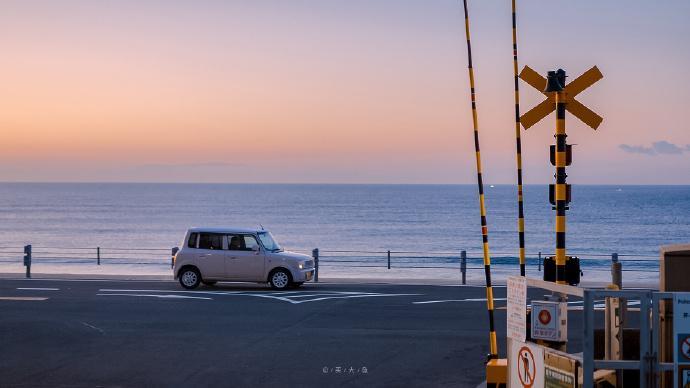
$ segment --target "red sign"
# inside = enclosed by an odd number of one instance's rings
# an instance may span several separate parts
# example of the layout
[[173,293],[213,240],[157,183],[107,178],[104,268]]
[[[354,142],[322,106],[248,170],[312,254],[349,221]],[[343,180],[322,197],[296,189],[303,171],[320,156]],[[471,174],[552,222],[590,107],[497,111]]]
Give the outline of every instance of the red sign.
[[527,346],[523,346],[518,353],[517,365],[518,375],[520,382],[524,388],[530,388],[534,383],[536,376],[536,366],[535,362],[534,357],[531,350]]
[[548,310],[546,310],[544,309],[539,312],[538,318],[541,324],[543,325],[547,325],[550,323],[551,319],[551,315]]

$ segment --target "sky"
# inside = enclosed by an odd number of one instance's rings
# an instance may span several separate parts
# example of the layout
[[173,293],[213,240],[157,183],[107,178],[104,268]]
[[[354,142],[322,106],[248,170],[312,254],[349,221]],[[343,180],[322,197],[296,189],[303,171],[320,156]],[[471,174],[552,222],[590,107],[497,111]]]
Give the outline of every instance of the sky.
[[[0,2],[0,181],[375,183],[474,183],[476,178],[462,5],[459,0],[335,0],[61,1],[7,0]],[[569,143],[575,144],[567,181],[574,184],[690,184],[690,130],[686,114],[690,97],[690,1],[518,0],[518,39],[520,68],[526,64],[540,73],[564,67],[571,80],[596,64],[605,76],[577,99],[605,118],[596,132],[568,114],[566,122]],[[514,184],[516,175],[510,0],[469,0],[469,4],[484,177],[488,184]],[[549,161],[548,148],[554,141],[555,118],[552,114],[522,134],[525,183],[552,183],[554,170]],[[541,101],[540,93],[521,81],[522,113]]]

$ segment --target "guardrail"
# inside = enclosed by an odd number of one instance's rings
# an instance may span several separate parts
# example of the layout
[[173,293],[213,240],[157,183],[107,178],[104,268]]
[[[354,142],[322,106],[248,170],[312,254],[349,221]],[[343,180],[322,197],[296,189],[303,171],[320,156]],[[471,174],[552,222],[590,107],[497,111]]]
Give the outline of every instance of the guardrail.
[[[320,269],[331,267],[406,269],[455,269],[459,271],[462,284],[466,284],[467,271],[484,270],[482,253],[463,250],[456,252],[440,252],[356,250],[325,250],[317,248],[311,251],[297,250],[303,253],[311,254],[315,262],[315,281],[318,281]],[[26,277],[30,277],[32,264],[92,264],[98,266],[103,264],[112,265],[168,265],[172,268],[175,248],[70,247],[45,247],[28,245],[24,247],[0,246],[0,265],[4,263],[18,263],[23,254]],[[580,257],[582,268],[588,271],[612,271],[613,279],[622,277],[622,272],[631,271],[658,271],[658,261],[656,256],[649,254],[580,254],[568,253]],[[504,252],[493,252],[491,264],[499,269],[517,265],[517,254]],[[525,255],[527,267],[541,271],[544,258],[553,254],[542,252]]]

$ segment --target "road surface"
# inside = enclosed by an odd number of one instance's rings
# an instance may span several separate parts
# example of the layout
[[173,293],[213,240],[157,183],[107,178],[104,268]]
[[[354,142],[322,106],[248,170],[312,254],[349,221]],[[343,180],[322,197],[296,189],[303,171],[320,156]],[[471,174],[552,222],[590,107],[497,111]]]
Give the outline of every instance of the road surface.
[[[187,292],[173,281],[159,281],[0,279],[0,387],[111,386],[136,386],[159,387],[190,386],[435,386],[476,387],[484,378],[484,359],[488,349],[487,318],[484,288],[475,286],[436,286],[418,285],[309,283],[297,290],[276,292],[263,285],[224,283]],[[494,290],[497,301],[496,322],[500,340],[505,342],[505,288],[498,287]]]

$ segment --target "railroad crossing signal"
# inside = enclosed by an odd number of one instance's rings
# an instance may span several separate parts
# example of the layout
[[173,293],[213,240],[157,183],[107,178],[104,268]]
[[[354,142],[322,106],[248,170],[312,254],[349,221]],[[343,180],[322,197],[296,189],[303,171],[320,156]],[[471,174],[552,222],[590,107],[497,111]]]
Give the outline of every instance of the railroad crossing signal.
[[[576,96],[594,83],[603,78],[602,74],[598,68],[594,66],[579,77],[565,86],[564,78],[560,84],[564,89],[565,99],[565,109],[589,126],[596,130],[604,119],[576,100]],[[523,127],[527,129],[531,127],[556,109],[555,92],[550,92],[546,91],[547,79],[542,76],[526,65],[518,76],[524,81],[544,94],[547,98],[542,102],[521,116],[520,121]]]
[[566,225],[566,214],[567,206],[570,201],[570,185],[566,184],[566,177],[565,168],[572,162],[572,146],[567,144],[565,128],[565,111],[568,111],[591,127],[596,130],[603,120],[600,116],[579,102],[575,98],[578,94],[604,77],[596,66],[587,71],[573,81],[566,85],[566,72],[561,69],[549,72],[546,79],[526,65],[518,76],[523,80],[544,94],[547,98],[539,104],[520,117],[520,121],[525,129],[529,128],[552,112],[556,110],[556,129],[555,133],[556,145],[551,145],[551,162],[556,168],[556,184],[550,187],[550,200],[556,211],[556,283],[566,284],[566,252],[565,247]]

